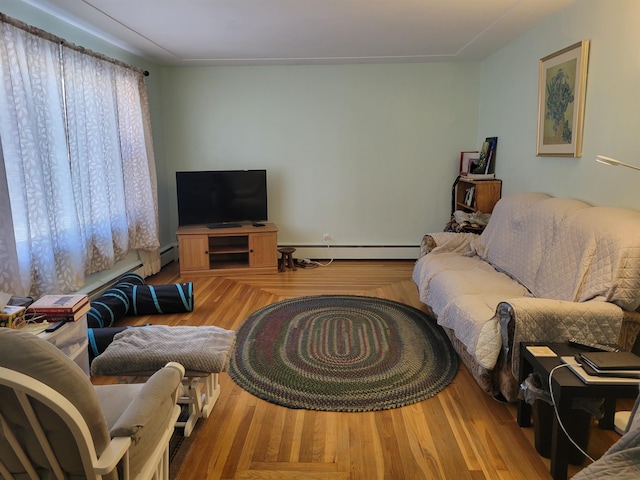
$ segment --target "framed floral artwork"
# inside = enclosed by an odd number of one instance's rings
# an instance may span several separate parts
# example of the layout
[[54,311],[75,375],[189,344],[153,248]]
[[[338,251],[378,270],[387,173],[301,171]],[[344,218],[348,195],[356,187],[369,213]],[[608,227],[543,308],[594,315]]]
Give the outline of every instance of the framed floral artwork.
[[589,40],[584,40],[545,57],[540,60],[539,69],[538,111],[537,156],[551,156],[580,157],[582,153],[582,141],[589,46]]

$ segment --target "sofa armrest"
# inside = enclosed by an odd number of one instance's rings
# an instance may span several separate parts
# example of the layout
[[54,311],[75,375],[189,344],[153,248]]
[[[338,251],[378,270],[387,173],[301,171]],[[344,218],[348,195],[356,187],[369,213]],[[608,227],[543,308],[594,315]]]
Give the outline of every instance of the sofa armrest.
[[419,259],[420,258],[431,252],[437,245],[434,238],[433,239],[433,234],[425,234],[422,239],[420,247]]
[[527,297],[520,297],[501,302],[498,306],[497,311],[500,321],[503,347],[508,363],[509,357],[514,377],[518,378],[520,351],[520,342],[564,342],[573,337],[579,337],[589,341],[601,343],[617,343],[623,319],[623,309],[613,304],[600,301],[573,302]]
[[477,240],[478,235],[471,233],[437,232],[425,234],[422,240],[420,250],[420,257],[432,252],[451,253],[458,253],[463,254],[469,252],[472,241]]
[[617,344],[625,351],[631,351],[640,356],[640,313],[636,311],[623,311],[623,319]]

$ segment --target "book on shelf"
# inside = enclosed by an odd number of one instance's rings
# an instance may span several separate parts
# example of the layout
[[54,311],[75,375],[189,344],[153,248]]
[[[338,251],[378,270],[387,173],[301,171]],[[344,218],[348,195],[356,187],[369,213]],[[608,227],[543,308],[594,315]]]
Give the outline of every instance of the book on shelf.
[[90,302],[86,302],[86,303],[73,313],[50,312],[44,313],[36,313],[36,315],[40,315],[44,317],[43,319],[48,322],[53,323],[61,321],[70,322],[76,321],[78,320],[88,313],[91,308]]
[[492,174],[495,172],[495,157],[498,137],[487,137],[481,147],[477,161],[473,162],[469,171],[470,174],[479,174],[483,175]]
[[61,316],[64,314],[74,314],[80,309],[89,303],[87,295],[44,295],[29,306],[28,310],[33,313],[42,314],[60,314]]
[[495,155],[497,147],[497,143],[498,139],[497,137],[488,137],[485,141],[489,143],[489,148],[484,174],[493,174],[495,170]]
[[469,206],[470,207],[473,205],[475,193],[475,188],[476,187],[472,186],[465,191],[465,196],[464,201],[465,205]]

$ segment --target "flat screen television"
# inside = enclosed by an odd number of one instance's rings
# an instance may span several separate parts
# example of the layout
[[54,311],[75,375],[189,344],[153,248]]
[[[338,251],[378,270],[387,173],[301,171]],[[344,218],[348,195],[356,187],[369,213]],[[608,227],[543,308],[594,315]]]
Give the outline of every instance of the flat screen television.
[[179,226],[204,224],[212,228],[235,226],[244,222],[259,222],[268,220],[267,209],[267,193],[266,170],[223,170],[218,171],[192,171],[176,172],[176,179]]

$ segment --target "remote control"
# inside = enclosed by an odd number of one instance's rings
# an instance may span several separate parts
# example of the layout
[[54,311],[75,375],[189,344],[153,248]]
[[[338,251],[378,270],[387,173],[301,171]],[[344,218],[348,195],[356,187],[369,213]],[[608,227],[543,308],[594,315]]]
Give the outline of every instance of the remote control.
[[613,352],[619,352],[620,350],[619,348],[604,344],[593,342],[589,342],[584,340],[580,340],[575,338],[571,338],[573,339],[568,340],[569,345],[570,345],[582,348],[587,348],[594,351]]
[[44,330],[46,333],[50,333],[55,331],[61,327],[62,327],[63,324],[67,322],[63,321],[59,321],[54,323],[53,323]]

